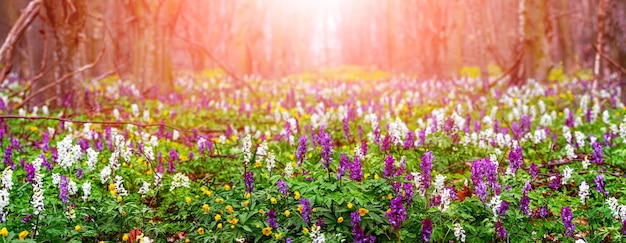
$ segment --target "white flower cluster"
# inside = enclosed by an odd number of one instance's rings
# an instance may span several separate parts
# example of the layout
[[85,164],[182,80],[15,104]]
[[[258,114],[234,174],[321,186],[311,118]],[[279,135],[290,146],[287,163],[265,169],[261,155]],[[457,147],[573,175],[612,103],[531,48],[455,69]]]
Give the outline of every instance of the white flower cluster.
[[566,166],[563,172],[563,177],[561,179],[561,184],[564,185],[568,183],[568,182],[571,178],[573,171],[573,169],[568,166]]
[[155,172],[154,175],[154,180],[153,185],[154,183],[155,188],[159,188],[161,186],[160,184],[162,180],[163,176],[163,173],[161,172]]
[[268,152],[266,160],[267,165],[266,167],[270,173],[275,166],[275,158],[274,154],[270,151],[271,152]]
[[257,155],[258,160],[260,160],[265,156],[267,155],[268,151],[268,145],[266,141],[263,141],[258,147],[256,153],[256,157]]
[[74,145],[71,137],[68,134],[62,141],[57,144],[58,160],[58,164],[65,169],[67,169],[77,162],[82,156],[82,150],[78,144]]
[[459,223],[455,223],[454,226],[454,233],[456,240],[461,242],[465,242],[466,238],[465,231]]
[[177,188],[182,187],[189,188],[190,184],[190,179],[185,175],[181,173],[178,173],[174,175],[173,180],[171,184],[170,191],[172,191]]
[[146,195],[149,190],[150,183],[144,181],[142,184],[142,185],[138,191],[138,192],[143,198]]
[[321,232],[321,227],[317,226],[318,225],[314,225],[311,227],[311,231],[309,235],[312,240],[313,243],[325,243],[326,241],[325,235],[322,233]]
[[249,134],[245,136],[242,142],[242,150],[244,157],[244,162],[245,164],[249,164],[251,160],[252,156],[251,151],[252,142],[251,144],[251,137]]
[[72,179],[68,177],[68,193],[70,196],[74,195],[78,192],[78,188],[76,182],[72,180]]
[[96,151],[90,147],[86,150],[87,156],[87,163],[88,169],[89,171],[93,171],[97,163],[98,159],[99,152]]
[[496,220],[498,216],[498,212],[500,209],[502,202],[500,195],[496,195],[491,198],[491,200],[488,205],[491,209],[493,214],[494,220]]
[[0,190],[0,211],[1,217],[0,221],[4,222],[6,220],[5,207],[9,205],[10,204],[10,200],[9,198],[10,194],[9,191],[5,188],[1,189]]
[[117,175],[119,176],[115,176],[115,182],[114,184],[116,192],[121,196],[125,196],[128,194],[126,189],[125,188],[123,184],[124,183],[124,179],[121,176]]
[[566,157],[571,160],[577,158],[577,155],[575,153],[574,148],[571,144],[567,144],[565,147]]
[[569,127],[567,126],[563,126],[562,129],[563,136],[568,144],[571,144],[572,142],[572,135]]
[[389,135],[390,133],[392,143],[399,146],[403,145],[404,141],[403,141],[405,137],[409,130],[406,125],[401,119],[397,117],[395,121],[396,122],[391,122],[389,125]]
[[33,186],[33,196],[31,200],[31,204],[33,205],[35,215],[38,215],[45,210],[44,203],[44,194],[45,190],[43,188],[43,174],[38,172],[36,172],[34,181]]
[[412,172],[411,174],[413,177],[413,183],[417,190],[420,196],[424,196],[425,192],[422,188],[423,188],[422,183],[422,177],[421,173],[417,172]]
[[575,131],[574,134],[576,141],[577,145],[581,148],[585,146],[585,134],[579,131]]
[[451,202],[451,194],[453,193],[451,189],[445,187],[441,193],[441,204],[439,205],[439,209],[441,212],[445,212],[448,209]]
[[287,162],[285,166],[284,171],[286,177],[289,178],[292,176],[294,171],[293,172],[293,167],[291,163],[289,162]]
[[83,183],[81,187],[82,187],[83,193],[82,199],[85,201],[87,201],[90,195],[91,191],[91,183],[88,181],[87,181]]
[[2,174],[2,184],[3,188],[9,191],[12,189],[13,185],[12,177],[13,171],[11,168],[12,167],[6,167]]
[[445,183],[446,176],[444,176],[440,174],[438,174],[435,178],[434,186],[433,195],[435,195],[443,191],[444,187],[444,183]]
[[584,181],[582,181],[579,187],[579,194],[578,192],[581,202],[581,204],[585,205],[586,198],[588,197],[589,193],[589,185]]
[[614,218],[620,221],[620,222],[626,220],[626,205],[620,205],[617,199],[613,197],[610,198],[605,201],[608,205],[612,213]]

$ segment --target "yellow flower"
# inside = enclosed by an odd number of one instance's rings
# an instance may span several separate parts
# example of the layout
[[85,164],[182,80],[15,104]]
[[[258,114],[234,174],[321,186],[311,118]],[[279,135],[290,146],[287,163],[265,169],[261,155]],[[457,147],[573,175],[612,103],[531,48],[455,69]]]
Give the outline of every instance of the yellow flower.
[[389,193],[387,197],[390,201],[393,197],[393,196],[390,192],[390,195]]
[[121,197],[123,196],[118,196],[117,199],[118,202],[121,202],[123,198]]
[[198,199],[201,197],[199,195],[195,195],[195,198]]
[[301,213],[302,213],[303,207],[302,205],[298,205],[298,206],[297,210]]
[[349,202],[347,205],[348,208],[351,209],[353,208],[353,204]]
[[317,212],[317,210],[318,209],[314,208],[313,207],[312,212]]
[[110,191],[116,190],[115,189],[115,185],[112,183],[108,185],[109,192]]
[[290,215],[290,211],[289,210],[285,210],[284,215],[287,217],[291,216]]
[[21,242],[22,241],[23,241],[29,233],[29,232],[25,230],[23,231],[21,233],[20,232],[18,236]]
[[75,228],[76,231],[80,231],[81,230],[81,226],[80,225],[76,225]]
[[216,214],[214,218],[215,220],[216,221],[220,221],[221,220],[221,216],[222,215],[218,214],[217,215]]
[[222,223],[219,223],[217,226],[218,229],[222,229]]
[[337,219],[337,223],[342,223],[344,219],[342,218],[344,217],[340,217]]
[[202,208],[205,212],[209,212],[210,210],[210,206],[209,208],[208,204],[204,204],[202,207]]
[[276,204],[277,202],[276,198],[275,197],[271,197],[270,200],[272,204]]
[[115,197],[116,193],[116,190],[114,189],[109,191],[111,192],[110,193],[112,197]]
[[4,236],[2,237],[7,237],[8,235],[8,231],[6,227],[3,227],[0,231],[0,235]]
[[128,234],[124,234],[122,238],[123,241],[128,241],[129,239],[129,235]]
[[186,240],[185,238],[185,243],[189,243],[190,241],[191,240],[187,238]]
[[370,173],[366,173],[365,175],[364,173],[364,179],[368,179],[369,178],[371,174]]
[[364,208],[361,208],[357,211],[359,211],[360,216],[362,216],[362,217],[366,215],[366,214],[370,211]]
[[266,227],[262,229],[262,231],[265,236],[269,236],[271,234],[272,230],[272,228],[270,227]]
[[258,168],[262,166],[262,162],[260,161],[256,161],[254,165],[255,168]]
[[250,193],[245,193],[244,196],[246,199],[250,198]]
[[246,208],[249,204],[249,201],[247,200],[243,202],[243,204]]
[[237,218],[233,218],[233,219],[228,220],[228,222],[234,225],[238,223],[238,219]]
[[377,174],[375,174],[374,177],[374,179],[379,179],[379,175]]
[[233,229],[236,227],[233,225],[231,225],[230,228]]
[[225,183],[224,188],[227,192],[228,191],[231,189],[230,185],[226,184]]
[[197,230],[200,235],[204,234],[204,230],[201,226],[201,228],[197,228],[199,229]]
[[264,214],[266,212],[262,209],[260,209],[259,212],[260,214]]
[[233,214],[234,212],[234,210],[232,206],[230,205],[228,205],[225,207],[226,209],[229,213],[229,214]]
[[295,200],[299,200],[301,196],[300,195],[299,191],[295,191],[295,193],[293,194],[295,194],[294,198]]
[[309,233],[308,227],[307,229],[306,227],[302,229],[302,232],[305,234]]
[[280,239],[282,235],[282,233],[278,233],[274,234],[276,240]]
[[122,211],[121,214],[123,217],[126,216],[126,212],[124,211]]
[[30,129],[33,133],[34,132],[38,130],[38,128],[34,126],[31,126]]

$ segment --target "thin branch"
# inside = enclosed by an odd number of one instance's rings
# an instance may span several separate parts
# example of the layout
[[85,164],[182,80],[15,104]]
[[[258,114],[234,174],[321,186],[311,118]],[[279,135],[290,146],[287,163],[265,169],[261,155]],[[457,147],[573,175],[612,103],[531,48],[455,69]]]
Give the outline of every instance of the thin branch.
[[6,38],[4,42],[0,48],[0,60],[4,60],[6,62],[6,66],[5,66],[0,74],[0,80],[4,80],[10,71],[12,67],[12,56],[13,50],[24,33],[28,27],[39,13],[40,7],[41,9],[42,0],[35,0],[30,2],[11,29]]
[[625,75],[626,75],[626,70],[625,68],[620,66],[617,62],[612,59],[604,54],[603,52],[598,51],[597,47],[593,45],[591,45],[594,51],[602,57],[603,59],[607,61],[611,64],[621,72]]
[[[188,133],[192,133],[195,131],[180,128],[172,125],[162,124],[157,124],[153,123],[145,124],[137,122],[125,121],[96,121],[76,120],[57,117],[41,116],[31,116],[9,115],[0,115],[0,119],[14,119],[37,120],[51,120],[63,122],[67,122],[79,124],[84,124],[88,123],[93,124],[119,125],[134,125],[141,128],[162,126],[165,127],[182,132]],[[210,133],[223,133],[223,130],[218,130],[198,129],[199,132]]]

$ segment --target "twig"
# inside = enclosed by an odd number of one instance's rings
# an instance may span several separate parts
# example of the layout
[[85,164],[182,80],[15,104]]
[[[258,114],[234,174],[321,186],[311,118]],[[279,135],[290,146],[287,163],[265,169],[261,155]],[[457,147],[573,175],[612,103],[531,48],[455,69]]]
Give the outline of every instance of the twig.
[[[0,115],[0,119],[16,119],[39,120],[51,120],[81,124],[87,124],[85,123],[96,124],[121,125],[134,125],[138,127],[150,127],[163,126],[175,130],[188,133],[193,133],[193,130],[189,130],[180,128],[175,126],[164,124],[156,124],[152,123],[148,124],[144,124],[136,122],[124,121],[93,121],[75,120],[63,118],[56,117],[40,116],[31,116],[9,115]],[[209,130],[203,129],[198,131],[206,133],[223,133],[223,130]]]
[[620,66],[617,62],[612,59],[604,54],[603,52],[598,51],[597,47],[593,45],[591,45],[594,51],[602,57],[603,59],[607,61],[611,64],[621,72],[625,75],[626,75],[626,70],[625,68]]
[[6,65],[0,74],[0,81],[5,79],[12,67],[12,54],[13,50],[27,28],[34,19],[39,13],[40,7],[41,9],[42,0],[35,0],[30,2],[11,29],[4,42],[0,48],[0,60],[5,59]]

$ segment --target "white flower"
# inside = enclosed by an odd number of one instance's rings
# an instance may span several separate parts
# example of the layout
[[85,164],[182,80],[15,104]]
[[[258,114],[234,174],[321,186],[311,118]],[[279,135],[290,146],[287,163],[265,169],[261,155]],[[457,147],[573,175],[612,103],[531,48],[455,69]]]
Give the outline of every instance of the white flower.
[[6,167],[2,174],[2,182],[3,188],[4,188],[8,191],[10,191],[12,189],[13,185],[12,177],[13,171],[11,168],[12,167]]
[[571,129],[567,126],[563,126],[562,129],[563,136],[569,145],[570,144],[572,143],[572,136],[570,130]]
[[446,177],[440,174],[438,174],[435,179],[434,186],[433,194],[436,194],[442,191],[443,190]]
[[395,122],[390,123],[389,126],[389,134],[391,137],[393,144],[398,145],[402,145],[404,141],[403,141],[405,136],[409,130],[408,129],[406,125],[400,118],[396,118]]
[[418,193],[423,197],[425,192],[424,192],[422,184],[422,177],[421,173],[417,172],[412,172],[413,179],[413,183],[416,188],[418,188]]
[[563,177],[561,179],[561,184],[564,185],[568,183],[568,182],[571,178],[573,171],[573,169],[568,166],[567,165],[563,172]]
[[115,184],[114,182],[116,192],[121,196],[126,196],[127,194],[127,190],[125,189],[123,184],[124,182],[123,178],[120,176],[115,176]]
[[602,113],[602,121],[606,124],[611,124],[610,119],[610,115],[608,111],[609,110],[604,110]]
[[182,187],[189,188],[190,182],[189,178],[185,175],[181,173],[178,173],[174,175],[173,180],[171,184],[170,191],[172,191],[177,188],[180,187]]
[[268,154],[266,161],[267,165],[266,167],[270,173],[275,166],[275,158],[274,154],[270,151]]
[[621,221],[623,220],[621,216],[621,212],[620,212],[623,205],[619,205],[618,201],[616,198],[612,197],[608,199],[607,198],[606,202],[613,215],[613,216],[615,219],[619,219]]
[[149,122],[150,120],[150,111],[148,110],[144,110],[143,113],[143,121],[145,122]]
[[249,134],[244,137],[242,144],[242,150],[244,157],[244,163],[246,164],[250,163],[251,157],[252,157],[251,150],[251,146],[252,146],[251,142],[251,138]]
[[175,130],[173,131],[172,140],[178,140],[178,139],[180,135],[181,134],[177,131],[179,130]]
[[88,171],[93,171],[95,167],[96,163],[97,164],[99,152],[98,152],[94,150],[91,147],[86,150],[87,156],[87,161]]
[[449,208],[451,196],[452,191],[448,188],[444,188],[441,194],[441,203],[439,206],[439,210],[442,212],[444,212]]
[[73,145],[72,139],[68,134],[62,141],[57,144],[58,157],[59,165],[65,169],[67,169],[73,165],[82,155],[82,150],[79,145]]
[[587,156],[586,155],[583,161],[582,160],[582,165],[583,169],[587,169],[590,163],[590,161],[589,161]]
[[498,212],[500,209],[502,201],[499,194],[491,198],[491,200],[488,205],[492,210],[492,212],[495,220],[497,218],[498,214]]
[[576,143],[577,143],[580,148],[581,146],[581,148],[585,146],[585,137],[584,133],[583,133],[579,131],[575,131],[574,134],[576,139]]
[[320,227],[316,225],[314,225],[311,227],[310,238],[311,238],[313,243],[325,243],[326,241],[325,236],[324,234],[320,232]]
[[10,202],[9,197],[10,195],[7,189],[0,189],[0,213],[2,216],[2,221],[5,221],[6,217],[4,210],[5,207],[9,205]]
[[118,119],[119,121],[120,115],[119,110],[116,108],[113,110],[113,114],[117,121]]
[[68,178],[69,182],[68,183],[68,194],[71,196],[76,194],[78,190],[76,182],[75,182],[70,178]]
[[582,239],[578,239],[574,242],[577,243],[586,243],[586,241]]
[[355,157],[359,157],[362,161],[364,159],[364,155],[363,154],[360,146],[358,144],[356,147],[355,145],[354,151],[354,155]]
[[570,144],[566,144],[565,149],[566,153],[566,157],[571,160],[572,159],[577,158],[577,156],[574,151],[574,147]]
[[87,182],[84,182],[81,187],[82,187],[83,192],[83,196],[82,197],[84,201],[88,201],[87,200],[90,194],[91,188],[91,184],[88,180]]
[[454,234],[456,238],[457,241],[465,242],[465,238],[466,238],[464,229],[462,227],[459,223],[455,223],[454,226]]
[[44,203],[44,191],[46,191],[40,187],[42,186],[37,186],[39,187],[34,187],[33,192],[33,196],[31,202],[33,206],[35,215],[38,215],[45,210]]
[[49,114],[49,110],[47,105],[45,105],[42,107],[42,111],[44,115],[48,116]]
[[163,176],[162,172],[158,172],[154,173],[154,184],[155,188],[159,188],[160,187],[160,183],[163,177]]
[[100,173],[100,177],[101,183],[106,185],[109,179],[112,172],[110,167],[108,166],[107,166],[103,168]]
[[284,169],[284,172],[287,178],[290,178],[293,174],[293,167],[291,163],[289,162],[287,162]]
[[58,186],[61,180],[60,175],[57,173],[53,173],[52,176],[52,180],[53,184]]
[[131,111],[134,117],[137,117],[139,114],[139,109],[137,104],[132,104],[131,107]]
[[139,194],[143,197],[144,197],[146,193],[147,193],[149,189],[150,183],[146,182],[143,182],[143,183],[139,190],[138,191]]
[[260,160],[265,156],[267,155],[268,151],[268,146],[267,142],[263,141],[258,147],[256,153],[256,155],[259,159]]
[[582,181],[579,187],[579,195],[581,202],[581,204],[585,205],[586,198],[588,197],[589,191],[589,185],[584,181]]

